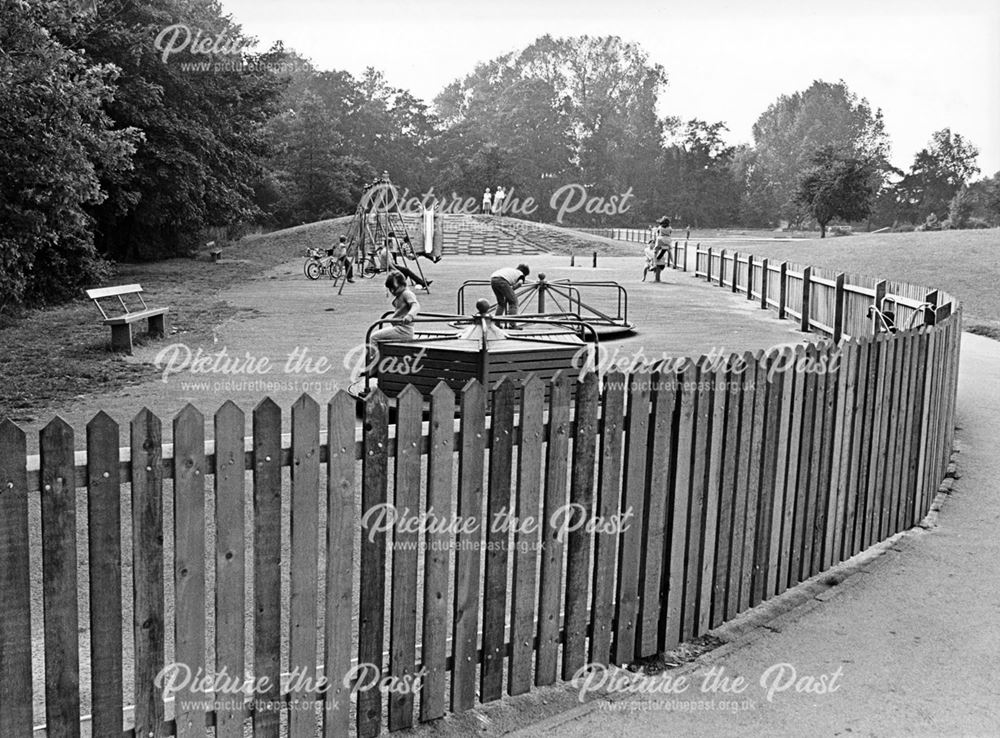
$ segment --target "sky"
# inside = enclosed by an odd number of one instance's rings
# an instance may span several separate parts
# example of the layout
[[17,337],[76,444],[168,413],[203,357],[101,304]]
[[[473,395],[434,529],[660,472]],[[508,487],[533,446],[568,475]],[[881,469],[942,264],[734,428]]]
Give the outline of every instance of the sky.
[[759,0],[702,0],[695,2],[624,0],[597,3],[578,0],[365,0],[221,0],[226,11],[266,48],[279,39],[322,69],[342,69],[359,76],[369,65],[382,71],[391,85],[407,89],[429,103],[450,82],[467,74],[479,63],[527,46],[539,36],[616,35],[639,44],[669,75],[661,100],[659,114],[727,123],[729,144],[752,143],[752,124],[779,96],[807,89],[814,80],[844,81],[852,92],[883,111],[892,146],[891,162],[906,170],[919,150],[927,146],[933,132],[947,126],[977,146],[983,176],[1000,172],[1000,2],[996,0]]

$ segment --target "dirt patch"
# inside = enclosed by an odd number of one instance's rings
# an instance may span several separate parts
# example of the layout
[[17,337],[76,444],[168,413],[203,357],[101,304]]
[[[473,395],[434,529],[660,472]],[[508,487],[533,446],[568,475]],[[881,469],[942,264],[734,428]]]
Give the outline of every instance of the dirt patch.
[[[47,416],[74,400],[110,392],[145,382],[154,376],[154,368],[109,352],[110,329],[101,324],[101,316],[90,300],[83,298],[64,305],[5,318],[0,324],[0,343],[5,348],[0,356],[0,418],[7,417],[17,422],[31,422],[41,415]],[[213,264],[207,252],[195,256],[152,263],[118,265],[112,278],[104,286],[140,282],[150,306],[169,306],[170,336],[181,336],[188,343],[210,340],[215,326],[246,311],[211,297],[234,284],[260,278],[265,272],[314,246],[324,246],[345,230],[349,219],[343,218],[265,235],[248,237],[223,248],[221,261]],[[134,330],[137,347],[146,343],[141,323]]]

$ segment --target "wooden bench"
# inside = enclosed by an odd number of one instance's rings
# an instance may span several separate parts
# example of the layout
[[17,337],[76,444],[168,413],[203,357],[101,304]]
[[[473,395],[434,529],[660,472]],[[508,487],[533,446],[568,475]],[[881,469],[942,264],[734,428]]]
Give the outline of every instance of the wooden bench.
[[[166,316],[169,308],[149,308],[142,295],[142,288],[138,283],[120,286],[86,290],[87,296],[92,299],[104,318],[103,324],[111,326],[111,343],[113,351],[120,351],[131,354],[133,349],[131,324],[146,318],[148,334],[155,337],[166,336],[167,324]],[[131,308],[126,301],[125,296],[133,296]],[[121,313],[116,311],[120,305]],[[111,298],[117,298],[116,304]],[[107,300],[103,305],[101,300]]]

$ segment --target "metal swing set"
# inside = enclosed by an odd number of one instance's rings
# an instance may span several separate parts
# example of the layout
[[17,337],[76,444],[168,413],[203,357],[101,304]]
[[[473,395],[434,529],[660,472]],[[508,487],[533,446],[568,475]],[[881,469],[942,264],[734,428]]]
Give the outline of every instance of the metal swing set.
[[[366,187],[347,233],[347,253],[353,264],[355,274],[363,278],[373,278],[382,273],[393,270],[401,271],[405,276],[419,277],[418,286],[429,293],[429,283],[422,270],[399,205],[399,194],[386,171],[381,176]],[[342,293],[347,278],[346,273],[338,277],[339,283],[338,294]]]

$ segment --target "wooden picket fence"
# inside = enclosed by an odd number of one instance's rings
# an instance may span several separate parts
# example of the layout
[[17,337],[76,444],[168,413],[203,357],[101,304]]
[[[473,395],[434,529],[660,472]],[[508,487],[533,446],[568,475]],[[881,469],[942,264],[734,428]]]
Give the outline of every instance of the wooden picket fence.
[[[867,308],[881,288],[912,303],[928,291],[875,281],[848,288],[848,278],[786,264],[774,269],[763,261],[699,251],[697,273],[842,340],[728,356],[659,363],[629,373],[557,375],[547,388],[538,378],[486,388],[473,381],[456,395],[442,382],[428,403],[410,386],[397,399],[394,417],[381,393],[371,395],[357,424],[354,399],[340,392],[324,407],[305,395],[292,408],[288,436],[280,408],[267,398],[254,409],[249,436],[243,411],[229,401],[216,412],[209,442],[202,413],[189,405],[173,419],[172,444],[163,444],[161,420],[145,409],[132,420],[124,446],[118,424],[101,412],[86,427],[85,453],[78,451],[74,431],[58,417],[40,432],[40,457],[27,456],[25,432],[8,420],[0,429],[0,735],[183,736],[244,736],[378,735],[571,678],[588,663],[623,664],[675,647],[920,520],[928,511],[948,462],[952,437],[962,312],[947,294],[913,308],[928,322],[893,334],[864,332]],[[173,661],[208,674],[253,675],[260,689],[251,696],[183,691],[167,695],[155,675]],[[391,505],[405,516],[386,529],[371,525],[371,514]],[[362,669],[381,676],[383,686],[414,685],[412,690],[371,688]],[[33,645],[31,627],[40,621],[44,637]],[[423,521],[460,521],[455,526],[405,524]]]

